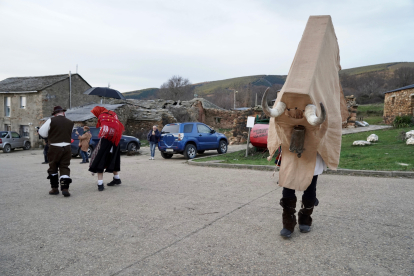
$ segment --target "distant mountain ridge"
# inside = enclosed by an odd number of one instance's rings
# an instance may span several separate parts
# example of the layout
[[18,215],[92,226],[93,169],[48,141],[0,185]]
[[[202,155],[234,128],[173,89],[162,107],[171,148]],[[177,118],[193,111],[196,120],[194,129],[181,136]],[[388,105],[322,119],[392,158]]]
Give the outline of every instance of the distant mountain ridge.
[[[239,77],[229,79],[204,82],[193,84],[194,88],[194,93],[200,96],[208,95],[214,93],[220,89],[232,89],[235,87],[244,86],[250,84],[254,86],[271,86],[275,84],[279,84],[283,85],[286,79],[287,75],[255,75],[251,76]],[[386,63],[366,66],[345,69],[342,70],[338,73],[343,74],[356,75],[370,73],[370,72],[387,71],[392,72],[397,69],[403,67],[414,67],[414,62],[394,62],[390,63]],[[160,88],[149,88],[122,93],[128,99],[146,99],[152,96],[152,98],[159,89]]]

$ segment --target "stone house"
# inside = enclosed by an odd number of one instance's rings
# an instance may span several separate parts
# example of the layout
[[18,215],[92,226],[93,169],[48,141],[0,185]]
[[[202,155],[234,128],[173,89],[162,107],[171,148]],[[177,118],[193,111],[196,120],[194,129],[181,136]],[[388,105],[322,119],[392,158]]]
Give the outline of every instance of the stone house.
[[0,81],[0,103],[0,121],[0,130],[9,130],[18,132],[23,136],[29,136],[32,146],[38,146],[39,142],[39,138],[36,131],[36,127],[40,126],[42,118],[50,116],[54,106],[59,105],[67,109],[71,107],[84,105],[88,103],[98,103],[100,98],[96,96],[85,96],[83,93],[91,87],[79,74],[74,74],[70,76],[67,74],[57,75],[33,77],[13,77]]
[[404,116],[406,115],[413,116],[414,106],[414,84],[403,87],[385,92],[384,107],[384,115],[383,113],[384,123],[391,124],[396,116]]

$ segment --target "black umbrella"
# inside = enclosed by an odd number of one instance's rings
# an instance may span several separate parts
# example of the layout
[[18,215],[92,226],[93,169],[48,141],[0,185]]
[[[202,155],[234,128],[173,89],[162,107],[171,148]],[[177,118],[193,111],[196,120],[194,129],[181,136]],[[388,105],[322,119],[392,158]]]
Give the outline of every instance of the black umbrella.
[[101,97],[110,98],[121,99],[126,100],[126,99],[119,91],[106,87],[93,87],[84,92],[84,94],[91,95],[96,95]]

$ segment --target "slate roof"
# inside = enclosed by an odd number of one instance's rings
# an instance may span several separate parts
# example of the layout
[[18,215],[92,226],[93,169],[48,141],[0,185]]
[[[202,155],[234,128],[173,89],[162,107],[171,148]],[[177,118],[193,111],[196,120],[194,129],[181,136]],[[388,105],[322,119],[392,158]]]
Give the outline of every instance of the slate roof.
[[396,92],[397,91],[409,89],[414,88],[414,84],[413,84],[411,85],[410,85],[403,87],[395,89],[390,91],[384,92],[384,94],[392,92]]
[[[101,104],[93,103],[95,104],[91,104],[83,106],[70,109],[68,109],[65,113],[66,117],[71,120],[75,122],[82,122],[91,119],[95,117],[91,112],[92,109],[96,106],[102,106],[109,110],[115,111],[115,109],[116,109],[124,105],[125,104]],[[42,120],[46,120],[50,117],[47,117]]]
[[[14,77],[5,79],[0,82],[0,93],[7,93],[30,92],[36,92],[44,89],[58,82],[69,78],[69,74],[63,74],[59,75],[42,76],[34,77]],[[78,74],[72,74],[73,76]]]

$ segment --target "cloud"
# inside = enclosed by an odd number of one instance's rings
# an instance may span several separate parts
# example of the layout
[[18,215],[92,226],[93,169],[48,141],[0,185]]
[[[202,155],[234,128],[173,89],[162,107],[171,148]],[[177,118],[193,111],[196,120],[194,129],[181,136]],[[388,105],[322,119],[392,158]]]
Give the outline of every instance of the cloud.
[[414,61],[412,46],[414,41],[411,31],[414,27],[412,16],[414,5],[412,1],[251,1],[244,0],[234,1],[186,1],[182,0],[170,1],[49,1],[39,0],[35,2],[15,0],[7,2],[0,2],[0,24],[8,27],[1,30],[2,42],[0,78],[17,76],[59,74],[75,70],[79,64],[79,72],[92,86],[105,86],[110,82],[111,86],[123,92],[150,87],[158,87],[173,75],[181,75],[190,79],[193,83],[241,76],[263,74],[287,74],[309,15],[328,14],[332,16],[340,47],[342,67],[347,68],[396,61]]

